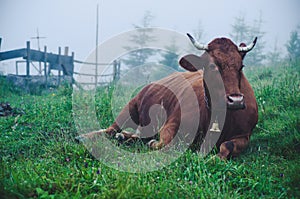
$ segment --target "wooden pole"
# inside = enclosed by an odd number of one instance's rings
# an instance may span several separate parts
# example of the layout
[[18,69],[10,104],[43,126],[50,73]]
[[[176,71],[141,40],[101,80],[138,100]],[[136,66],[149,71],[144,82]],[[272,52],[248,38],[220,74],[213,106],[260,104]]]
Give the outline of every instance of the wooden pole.
[[117,79],[117,62],[115,59],[113,62],[113,81],[114,83]]
[[75,82],[73,77],[74,73],[74,57],[75,55],[73,51],[71,56],[72,56],[71,64],[72,62],[72,73],[70,74],[72,79],[71,83],[71,87]]
[[72,74],[71,74],[73,77],[74,67],[74,59],[75,55],[73,51],[71,55],[72,59],[71,57],[72,61],[71,59],[72,65]]
[[[64,67],[63,72],[63,77],[65,77],[65,75],[69,75],[67,70],[67,66],[66,68],[67,64],[65,64],[65,63],[64,61],[65,66],[64,64],[65,69]],[[68,56],[69,48],[68,46],[65,46],[64,52],[64,56]]]
[[69,48],[68,46],[65,46],[64,53],[65,56],[68,56]]
[[118,74],[117,79],[119,80],[120,79],[120,75],[121,71],[120,72],[121,68],[121,61],[119,59],[118,64],[118,70],[117,68]]
[[47,74],[48,76],[47,71],[47,46],[44,46],[44,69],[45,83],[45,88],[47,89],[48,85],[47,78],[48,80]]
[[16,61],[16,75],[18,75],[18,61]]
[[26,46],[27,51],[26,66],[26,76],[29,77],[30,75],[30,43],[31,42],[27,41]]
[[98,81],[98,25],[99,21],[98,23],[99,4],[97,4],[97,8],[96,19],[96,53],[95,60],[96,58],[95,63],[96,63],[95,68],[95,89],[96,89]]
[[59,47],[58,52],[59,50],[58,57],[58,63],[59,67],[58,74],[58,85],[60,85],[61,77],[61,47]]

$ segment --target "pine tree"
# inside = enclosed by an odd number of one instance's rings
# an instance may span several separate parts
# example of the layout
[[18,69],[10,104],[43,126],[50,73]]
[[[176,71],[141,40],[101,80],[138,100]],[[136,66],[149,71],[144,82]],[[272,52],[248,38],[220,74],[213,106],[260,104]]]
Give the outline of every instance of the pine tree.
[[277,44],[277,40],[275,40],[275,42],[273,50],[270,52],[269,52],[267,56],[268,62],[271,65],[276,65],[281,61],[282,57],[281,58],[281,53],[280,49],[279,49]]
[[[203,28],[202,23],[203,22],[199,21],[196,27],[192,32],[193,36],[195,39],[197,41],[201,43],[204,43],[204,41],[202,41],[204,33],[204,29]],[[196,54],[200,53],[199,52],[199,49],[198,51],[190,42],[190,51]]]
[[234,24],[232,26],[232,33],[230,33],[230,37],[237,43],[244,42],[245,39],[248,38],[248,35],[250,27],[246,24],[245,19],[246,18],[242,15],[237,17],[236,16]]
[[[130,36],[130,40],[132,43],[132,45],[123,47],[130,52],[127,57],[129,58],[121,60],[129,67],[133,67],[145,64],[148,58],[154,54],[155,52],[154,50],[147,48],[146,48],[148,43],[154,41],[155,41],[155,39],[151,34],[152,30],[148,28],[150,28],[152,19],[153,19],[153,16],[148,10],[144,15],[140,25],[134,25],[134,29],[135,28],[137,33]],[[134,50],[137,49],[139,50]]]
[[202,23],[203,22],[199,21],[196,29],[193,30],[193,36],[197,41],[201,42],[202,39],[204,34],[204,30],[202,24]]
[[260,16],[258,20],[254,20],[254,22],[252,26],[247,25],[246,21],[244,16],[240,16],[235,18],[235,22],[232,26],[232,33],[230,33],[230,35],[235,43],[238,44],[242,42],[245,43],[249,44],[253,41],[255,37],[259,37],[255,47],[254,48],[249,54],[247,54],[244,61],[245,65],[254,66],[262,65],[263,61],[265,60],[266,56],[264,53],[264,49],[265,43],[263,40],[263,38],[265,34],[266,33],[261,30],[263,23],[262,16],[260,13]]
[[247,38],[248,42],[252,42],[252,40],[256,37],[258,37],[258,41],[257,41],[256,45],[250,53],[246,55],[245,60],[245,64],[251,66],[261,66],[266,58],[266,54],[264,52],[265,40],[264,42],[263,38],[265,34],[266,33],[261,30],[262,28],[263,22],[262,18],[262,14],[260,14],[259,19],[255,20],[254,21],[253,26],[250,27],[248,32],[248,36]]
[[178,53],[177,55],[178,48],[175,43],[175,41],[176,40],[172,39],[172,43],[168,46],[166,46],[166,50],[168,51],[164,51],[162,54],[162,58],[164,58],[159,62],[162,64],[169,67],[173,68],[173,69],[178,71],[179,70],[178,57]]
[[296,61],[300,59],[300,38],[298,33],[297,30],[295,30],[290,33],[290,38],[287,44],[286,45],[287,50],[289,54],[289,57],[291,61]]

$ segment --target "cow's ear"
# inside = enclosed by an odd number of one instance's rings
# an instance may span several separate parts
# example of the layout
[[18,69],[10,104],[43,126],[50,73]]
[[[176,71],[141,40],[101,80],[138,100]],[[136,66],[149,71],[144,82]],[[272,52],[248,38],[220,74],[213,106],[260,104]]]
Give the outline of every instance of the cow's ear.
[[201,69],[207,65],[208,65],[209,61],[210,61],[209,56],[207,53],[204,53],[201,57],[191,54],[185,56],[180,59],[179,64],[185,69],[189,71],[194,72]]

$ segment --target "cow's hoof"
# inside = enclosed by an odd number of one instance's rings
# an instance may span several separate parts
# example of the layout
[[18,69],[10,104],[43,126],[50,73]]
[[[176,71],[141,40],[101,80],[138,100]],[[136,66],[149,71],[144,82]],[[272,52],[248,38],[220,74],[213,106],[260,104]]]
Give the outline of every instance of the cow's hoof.
[[157,140],[153,139],[151,140],[147,143],[148,147],[153,148],[155,148],[153,146],[156,142],[157,144]]
[[115,137],[117,141],[118,140],[120,142],[124,141],[125,140],[125,136],[121,133],[116,133]]
[[225,155],[221,153],[219,153],[216,155],[220,160],[227,161],[228,160],[228,156]]

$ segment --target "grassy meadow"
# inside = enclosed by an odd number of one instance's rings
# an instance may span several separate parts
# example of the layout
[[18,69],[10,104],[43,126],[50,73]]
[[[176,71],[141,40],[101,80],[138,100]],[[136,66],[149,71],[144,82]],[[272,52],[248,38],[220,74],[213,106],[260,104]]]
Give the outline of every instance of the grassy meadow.
[[[259,109],[259,121],[251,138],[250,146],[240,157],[226,161],[222,161],[215,157],[214,151],[203,159],[195,152],[188,151],[172,164],[157,171],[144,173],[129,173],[119,171],[107,166],[94,158],[82,144],[76,143],[74,138],[78,135],[77,129],[73,119],[73,106],[85,106],[88,102],[85,97],[72,102],[72,89],[67,86],[63,86],[58,89],[48,91],[38,95],[24,93],[21,89],[14,88],[5,81],[4,77],[0,77],[0,102],[9,102],[11,106],[23,110],[25,114],[5,117],[0,117],[0,198],[300,198],[300,72],[300,63],[288,64],[284,63],[279,66],[245,68],[245,73],[254,89],[257,98]],[[109,126],[113,121],[110,100],[112,88],[102,88],[96,92],[96,109],[100,126]],[[134,147],[145,147],[140,144]]]

